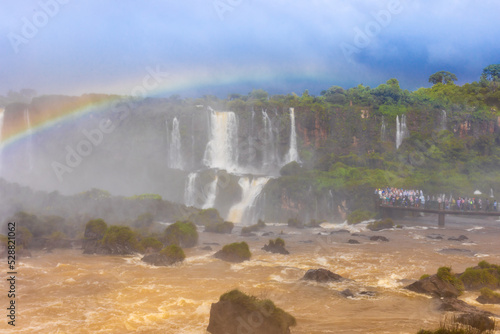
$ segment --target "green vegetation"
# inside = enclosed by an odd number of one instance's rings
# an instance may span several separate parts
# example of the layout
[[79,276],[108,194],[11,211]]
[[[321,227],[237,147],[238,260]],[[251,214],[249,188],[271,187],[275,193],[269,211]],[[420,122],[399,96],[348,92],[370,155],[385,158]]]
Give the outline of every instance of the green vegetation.
[[478,314],[472,314],[468,317],[458,316],[445,317],[444,321],[441,322],[439,328],[435,330],[421,330],[416,334],[494,334],[496,325],[495,322],[482,315]]
[[153,249],[155,251],[160,251],[163,247],[163,245],[157,238],[153,237],[149,237],[142,239],[140,242],[141,247],[145,250],[146,250],[149,248]]
[[134,232],[127,226],[112,225],[106,231],[102,240],[102,244],[105,246],[115,248],[126,249],[134,251],[142,252],[143,250],[138,240],[138,235]]
[[259,219],[257,223],[257,224],[252,225],[243,227],[241,231],[241,233],[242,235],[252,233],[250,232],[255,232],[261,229],[266,227],[266,223],[262,220]]
[[166,228],[163,237],[164,243],[168,245],[172,245],[173,244],[182,247],[194,247],[198,242],[198,234],[196,226],[190,221],[178,221],[171,225]]
[[458,279],[454,273],[452,273],[451,267],[439,267],[437,273],[437,277],[443,281],[446,282],[451,283],[461,294],[465,290],[463,282],[459,279]]
[[217,209],[213,208],[208,208],[210,209],[204,209],[190,215],[188,219],[188,220],[193,222],[194,224],[199,225],[205,226],[212,225],[220,223],[223,223],[224,221],[220,216],[220,215]]
[[500,293],[495,292],[490,289],[485,287],[480,290],[481,296],[480,294],[480,299],[478,299],[479,302],[479,300],[483,303],[500,303]]
[[359,209],[352,212],[347,216],[347,220],[348,224],[357,224],[362,222],[371,219],[375,216],[375,214],[369,211]]
[[225,222],[212,223],[208,223],[205,227],[205,232],[210,232],[223,234],[226,233],[230,234],[234,228],[234,224],[232,222],[224,221]]
[[179,262],[183,261],[185,258],[185,254],[182,248],[174,244],[168,246],[164,248],[160,251],[160,254],[166,256],[172,263]]
[[389,229],[394,227],[394,222],[389,218],[386,219],[369,223],[367,226],[368,229],[372,231],[379,231],[385,229]]
[[135,195],[127,198],[133,200],[162,200],[162,196],[161,196],[157,194],[143,194],[139,195]]
[[471,267],[466,269],[464,273],[460,277],[460,279],[464,284],[467,289],[472,290],[479,289],[483,287],[493,288],[494,289],[500,287],[500,267],[496,265],[488,263],[487,261],[481,261],[477,267]]
[[251,253],[248,244],[245,242],[236,242],[234,243],[228,244],[224,246],[223,247],[220,254],[223,257],[231,260],[242,261],[249,260],[251,257]]
[[257,312],[261,312],[267,316],[266,318],[278,325],[281,332],[285,332],[290,326],[296,326],[296,319],[292,315],[277,307],[275,305],[272,301],[268,299],[262,300],[248,295],[236,289],[220,295],[220,301],[228,301],[240,305],[250,312],[256,311]]
[[274,246],[278,246],[285,247],[285,242],[281,237],[280,239],[279,237],[274,240],[272,239],[269,240],[269,246],[273,247]]
[[418,279],[421,280],[425,279],[429,277],[431,276],[428,274],[424,274]]
[[148,228],[153,224],[154,220],[154,216],[150,213],[143,213],[136,218],[132,224],[134,227],[139,228]]
[[96,219],[88,221],[85,227],[85,238],[88,239],[95,239],[99,240],[103,238],[108,228],[106,222],[102,219]]
[[298,228],[304,228],[304,225],[302,221],[297,218],[289,218],[288,221],[288,225],[289,227]]

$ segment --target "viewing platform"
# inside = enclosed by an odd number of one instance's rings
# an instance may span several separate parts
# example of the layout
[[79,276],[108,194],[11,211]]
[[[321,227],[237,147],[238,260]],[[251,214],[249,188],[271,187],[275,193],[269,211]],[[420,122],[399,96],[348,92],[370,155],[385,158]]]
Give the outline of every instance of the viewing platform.
[[438,216],[438,226],[445,226],[445,215],[455,215],[478,216],[495,216],[500,217],[500,211],[471,210],[450,210],[444,209],[443,203],[440,203],[439,208],[435,209],[427,208],[423,207],[393,206],[394,205],[379,203],[379,209],[381,214],[383,218],[388,218],[392,216],[394,211],[400,211],[417,212],[437,214]]

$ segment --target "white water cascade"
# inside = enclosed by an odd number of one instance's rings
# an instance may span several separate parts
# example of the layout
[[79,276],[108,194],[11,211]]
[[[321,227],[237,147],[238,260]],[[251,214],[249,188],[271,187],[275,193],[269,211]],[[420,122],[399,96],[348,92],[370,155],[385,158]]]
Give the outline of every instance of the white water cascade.
[[28,141],[28,159],[29,167],[30,171],[33,170],[33,150],[32,133],[32,129],[30,119],[29,110],[25,108],[25,114],[24,112],[25,120],[27,125]]
[[381,133],[381,141],[385,141],[386,139],[386,123],[384,117],[385,116],[382,116]]
[[396,120],[396,125],[397,129],[396,134],[396,148],[398,149],[402,143],[404,139],[408,137],[409,135],[406,124],[406,115],[403,114],[401,118],[401,122],[400,123],[399,118],[397,115]]
[[442,110],[441,117],[441,130],[446,130],[447,128],[447,114],[445,110]]
[[218,112],[210,109],[211,113],[210,118],[210,139],[205,149],[203,161],[206,167],[222,169],[229,171],[238,171],[238,128],[236,116],[234,112]]
[[252,211],[255,205],[256,200],[265,185],[269,179],[268,177],[261,177],[253,178],[251,181],[249,177],[241,177],[238,182],[238,183],[242,189],[242,198],[240,202],[232,206],[229,212],[228,216],[228,220],[232,222],[238,223],[242,222],[247,214]]
[[4,118],[4,109],[0,110],[0,174],[2,171],[2,166],[3,168],[2,161],[2,155],[3,147],[2,138],[3,140],[2,134]]
[[263,169],[268,170],[274,165],[276,153],[275,148],[275,144],[273,130],[271,120],[266,112],[262,111],[263,118],[264,132],[264,136],[263,143],[264,141],[263,160]]
[[206,200],[202,207],[202,209],[214,208],[214,205],[216,197],[217,189],[218,176],[215,176],[214,180],[207,186],[206,193]]
[[288,152],[286,156],[285,162],[288,163],[294,161],[300,162],[299,161],[299,157],[297,147],[297,138],[295,126],[295,121],[294,108],[290,108],[291,125],[290,142],[290,147]]
[[176,116],[172,123],[172,129],[169,148],[169,167],[176,169],[183,169],[182,153],[181,140],[179,128],[179,122]]
[[184,195],[184,204],[187,206],[195,206],[196,202],[196,181],[198,174],[196,173],[190,173],[187,178],[185,190]]

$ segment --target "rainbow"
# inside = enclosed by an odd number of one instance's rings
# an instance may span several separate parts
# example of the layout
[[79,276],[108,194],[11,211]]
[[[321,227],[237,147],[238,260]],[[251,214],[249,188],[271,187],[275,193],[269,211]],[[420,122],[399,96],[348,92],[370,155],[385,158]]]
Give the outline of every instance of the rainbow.
[[[264,82],[272,82],[278,80],[292,82],[331,80],[331,77],[317,78],[325,75],[318,75],[317,71],[311,69],[306,73],[295,74],[285,73],[277,73],[270,69],[260,68],[243,72],[235,70],[232,75],[214,75],[205,70],[192,70],[188,73],[184,72],[180,74],[171,76],[166,73],[162,73],[162,77],[154,79],[151,73],[158,69],[148,68],[141,79],[131,79],[115,85],[108,85],[106,90],[123,91],[129,91],[130,95],[85,94],[79,97],[72,97],[67,101],[44,106],[42,110],[29,110],[30,115],[31,129],[29,129],[25,118],[20,115],[14,119],[4,119],[4,124],[0,146],[4,148],[21,141],[29,136],[48,130],[70,119],[100,110],[105,110],[107,106],[112,106],[115,102],[124,101],[132,96],[137,96],[136,92],[145,93],[142,97],[167,96],[174,93],[211,87],[226,86],[242,84],[257,84]],[[232,70],[225,69],[226,74]],[[8,127],[4,126],[8,121]]]

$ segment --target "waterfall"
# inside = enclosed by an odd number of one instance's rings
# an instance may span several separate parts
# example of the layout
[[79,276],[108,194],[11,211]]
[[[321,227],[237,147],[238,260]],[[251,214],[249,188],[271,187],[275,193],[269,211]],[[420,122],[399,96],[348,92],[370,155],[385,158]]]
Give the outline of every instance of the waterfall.
[[442,110],[441,117],[441,130],[446,130],[447,128],[447,114],[445,110]]
[[403,114],[401,118],[401,123],[399,120],[399,116],[396,117],[396,128],[397,126],[396,133],[396,148],[398,149],[402,143],[404,139],[408,137],[409,135],[406,124],[406,115]]
[[206,194],[206,200],[202,207],[202,209],[203,209],[213,208],[215,203],[217,188],[218,176],[216,175],[213,181],[208,186],[208,188]]
[[196,202],[196,186],[195,188],[196,183],[196,179],[198,175],[197,173],[190,173],[187,178],[185,190],[184,195],[184,204],[187,206],[195,206]]
[[179,122],[176,116],[173,120],[172,127],[171,138],[169,148],[169,167],[176,169],[183,169],[182,152],[181,144],[181,140],[179,128]]
[[294,108],[290,108],[291,127],[290,140],[290,147],[285,160],[287,164],[288,163],[294,161],[300,162],[299,161],[299,159],[297,147],[297,142],[295,126],[295,121]]
[[29,110],[25,108],[25,114],[24,112],[25,120],[27,125],[28,141],[28,147],[27,145],[28,153],[28,157],[29,169],[32,170],[33,168],[33,148],[32,133],[32,129],[30,119]]
[[493,190],[494,189],[490,188],[490,197],[493,198],[494,198],[494,195]]
[[384,117],[385,116],[382,116],[381,133],[381,141],[385,141],[386,139],[386,123]]
[[249,177],[241,177],[238,182],[238,183],[242,189],[242,198],[240,202],[232,206],[229,212],[227,220],[235,223],[239,223],[245,220],[250,220],[245,218],[248,217],[255,207],[255,203],[263,188],[270,178],[264,177],[253,178],[251,181]]
[[203,162],[208,167],[213,168],[224,169],[228,171],[236,171],[238,168],[238,132],[236,116],[234,112],[218,112],[211,109],[210,122],[210,138],[205,150]]
[[264,130],[264,134],[263,143],[264,141],[263,150],[263,169],[268,170],[272,167],[275,162],[274,160],[275,156],[275,142],[273,132],[272,123],[266,111],[262,111],[263,119]]
[[2,161],[2,155],[3,147],[2,138],[3,140],[2,134],[4,118],[4,110],[0,110],[0,174],[2,171],[2,166],[3,168]]

